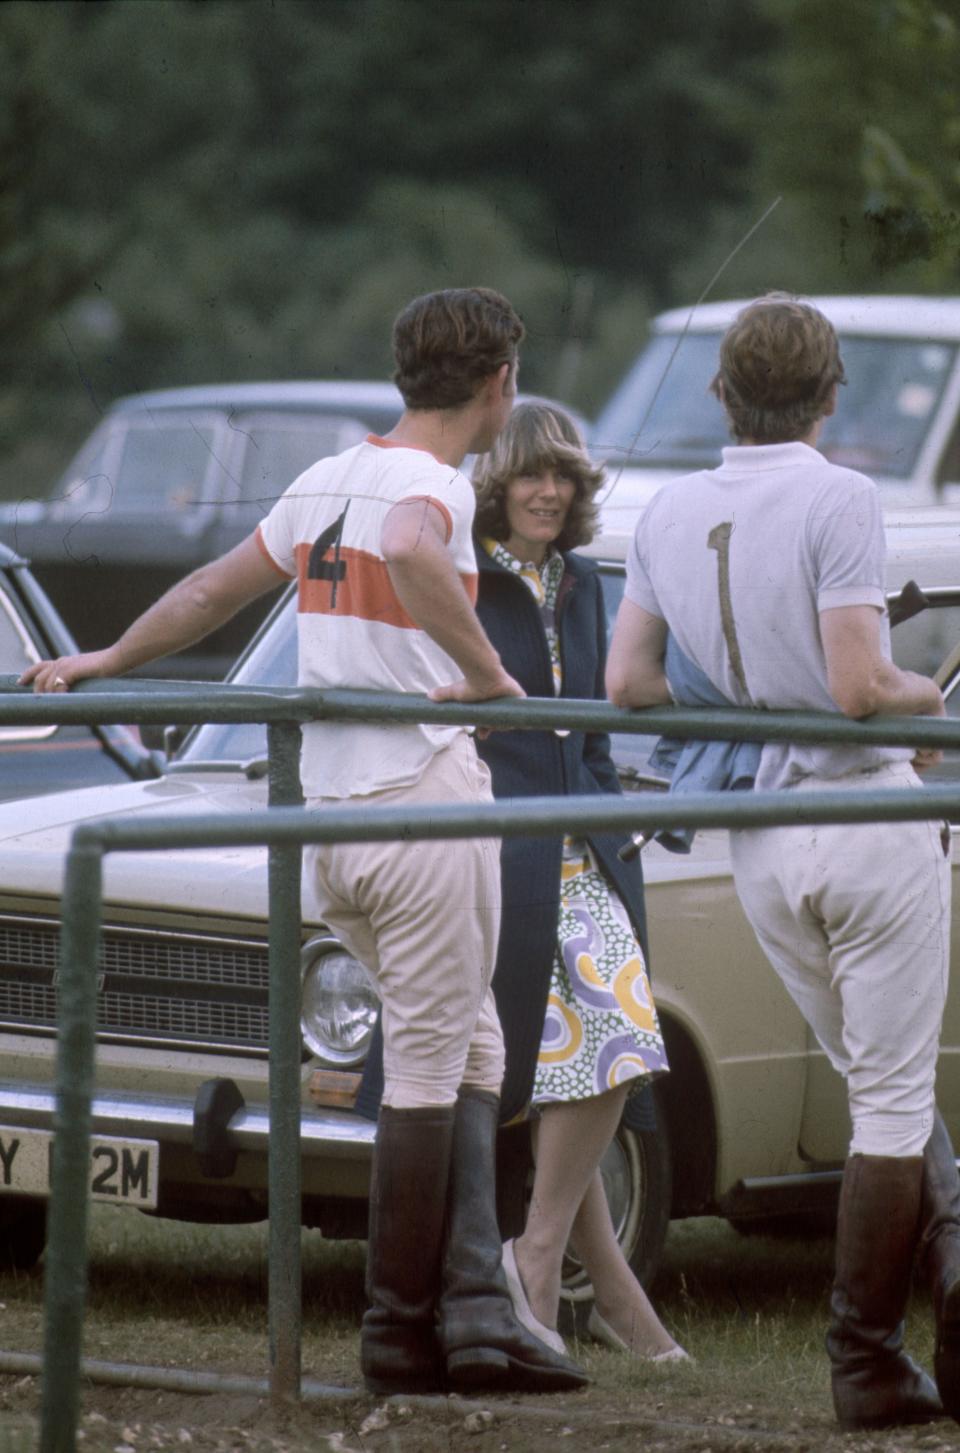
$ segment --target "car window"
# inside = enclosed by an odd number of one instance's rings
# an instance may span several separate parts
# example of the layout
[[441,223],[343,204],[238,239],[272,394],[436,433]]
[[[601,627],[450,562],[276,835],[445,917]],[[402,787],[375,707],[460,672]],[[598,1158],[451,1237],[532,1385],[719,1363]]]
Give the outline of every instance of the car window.
[[95,432],[54,488],[50,496],[50,519],[74,518],[81,512],[102,510],[109,507],[113,490],[107,470],[110,458],[118,453],[120,431],[107,423]]
[[[229,677],[233,683],[244,685],[294,686],[297,678],[296,598],[291,592],[283,601],[249,651]],[[190,736],[176,759],[179,763],[202,762],[242,762],[267,757],[267,733],[264,724],[215,724],[204,726]]]
[[52,494],[52,519],[102,514],[121,503],[124,511],[154,515],[159,511],[176,515],[202,502],[206,494],[206,480],[216,458],[215,420],[191,417],[190,421],[170,418],[118,421],[97,438],[93,448],[79,457]]
[[[718,465],[722,447],[730,442],[723,411],[708,389],[718,363],[719,335],[690,332],[678,345],[678,334],[655,335],[599,417],[591,435],[591,447],[599,456],[614,460],[628,456],[632,467],[693,469]],[[818,448],[831,460],[866,472],[896,478],[909,478],[957,355],[955,346],[940,342],[845,335],[840,339],[847,380],[842,389],[837,412],[826,422]]]
[[[245,438],[241,474],[237,483],[239,500],[259,505],[265,515],[276,499],[304,470],[317,461],[362,441],[370,430],[361,420],[336,415],[300,414],[292,413],[272,416],[229,417],[229,427],[242,433]],[[228,502],[235,497],[228,479],[225,496]]]
[[203,500],[205,490],[204,486],[214,451],[214,425],[192,421],[183,423],[139,424],[129,428],[124,439],[115,484],[115,500],[122,503],[125,509],[153,514],[159,509],[183,512]]
[[[40,659],[35,643],[24,627],[18,608],[6,591],[0,587],[0,674],[18,675],[29,665]],[[18,725],[0,726],[0,740],[35,740],[53,735],[57,728],[52,726],[25,727]]]

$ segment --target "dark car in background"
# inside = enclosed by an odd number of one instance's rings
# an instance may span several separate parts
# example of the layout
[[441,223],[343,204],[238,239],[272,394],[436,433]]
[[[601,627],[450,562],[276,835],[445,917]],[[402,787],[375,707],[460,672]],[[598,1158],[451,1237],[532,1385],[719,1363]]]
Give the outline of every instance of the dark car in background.
[[[25,499],[0,508],[0,538],[30,561],[38,578],[68,623],[81,649],[97,649],[109,643],[178,578],[239,543],[266,515],[277,496],[311,463],[360,442],[368,432],[388,432],[400,416],[403,401],[392,383],[336,381],[271,382],[157,390],[120,399],[109,408],[45,500]],[[226,672],[265,614],[266,604],[255,603],[192,651],[151,666],[151,676],[220,677]]]
[[[156,759],[125,726],[98,727],[10,724],[0,724],[0,800],[63,792],[82,787],[111,785],[160,775]],[[8,548],[0,544],[0,680],[13,681],[34,661],[75,651],[76,643],[24,560]]]
[[[159,390],[121,398],[110,407],[44,501],[30,498],[0,506],[0,538],[28,560],[83,650],[98,649],[109,643],[179,578],[235,546],[253,530],[292,481],[315,461],[357,444],[369,433],[388,434],[400,417],[404,405],[396,386],[385,381],[333,381],[247,383]],[[232,621],[190,650],[151,664],[146,675],[212,679],[223,677],[265,616],[271,600],[249,604]],[[585,435],[588,423],[573,413]]]

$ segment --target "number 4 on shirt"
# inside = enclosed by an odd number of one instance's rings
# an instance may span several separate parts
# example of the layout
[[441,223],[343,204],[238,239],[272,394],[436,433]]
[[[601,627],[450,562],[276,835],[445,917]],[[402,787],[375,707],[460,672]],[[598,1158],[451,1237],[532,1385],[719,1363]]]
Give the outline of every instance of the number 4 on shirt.
[[[349,506],[349,501],[340,516],[325,530],[318,536],[311,549],[308,561],[307,578],[313,580],[328,580],[332,582],[330,608],[336,607],[338,583],[345,578],[347,565],[340,557],[340,550],[345,520]],[[333,549],[333,559],[329,562],[325,557]]]

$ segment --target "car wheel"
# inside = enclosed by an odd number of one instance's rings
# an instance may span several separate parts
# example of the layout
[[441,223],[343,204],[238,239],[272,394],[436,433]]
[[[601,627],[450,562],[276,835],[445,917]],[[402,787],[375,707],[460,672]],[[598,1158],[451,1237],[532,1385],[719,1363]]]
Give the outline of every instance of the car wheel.
[[[613,1222],[624,1255],[640,1282],[648,1286],[655,1276],[663,1248],[669,1221],[672,1183],[667,1119],[660,1115],[658,1130],[639,1131],[622,1122],[601,1163],[601,1171]],[[560,1317],[567,1330],[583,1330],[593,1299],[593,1291],[586,1269],[569,1250],[564,1262]]]
[[39,1199],[13,1195],[0,1196],[0,1273],[30,1270],[35,1266],[44,1249],[46,1238],[46,1201]]

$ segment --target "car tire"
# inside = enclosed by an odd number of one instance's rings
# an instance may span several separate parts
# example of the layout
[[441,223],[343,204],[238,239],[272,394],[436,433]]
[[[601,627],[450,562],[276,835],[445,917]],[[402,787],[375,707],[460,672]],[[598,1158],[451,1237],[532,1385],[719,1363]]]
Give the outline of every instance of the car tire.
[[[669,1223],[672,1188],[672,1179],[668,1124],[665,1116],[659,1114],[657,1130],[637,1130],[623,1120],[601,1163],[601,1170],[614,1224],[622,1250],[635,1275],[645,1287],[651,1284],[657,1272]],[[569,1252],[564,1264],[559,1323],[564,1331],[584,1332],[593,1302],[593,1290],[585,1269]]]
[[46,1240],[46,1201],[25,1196],[5,1195],[0,1197],[0,1273],[29,1271],[35,1266],[43,1252]]

